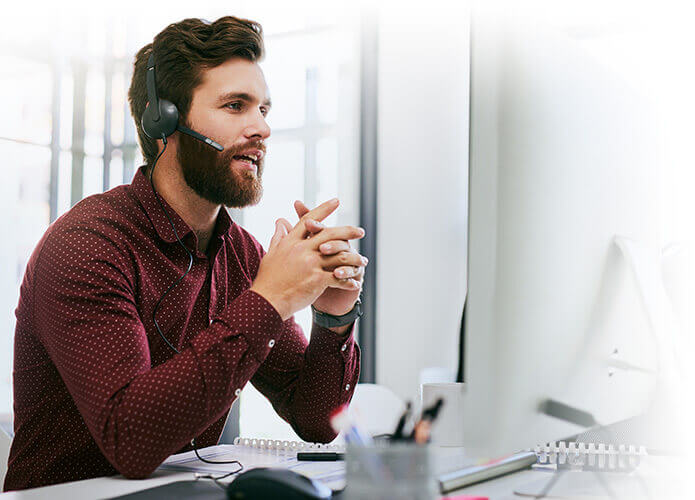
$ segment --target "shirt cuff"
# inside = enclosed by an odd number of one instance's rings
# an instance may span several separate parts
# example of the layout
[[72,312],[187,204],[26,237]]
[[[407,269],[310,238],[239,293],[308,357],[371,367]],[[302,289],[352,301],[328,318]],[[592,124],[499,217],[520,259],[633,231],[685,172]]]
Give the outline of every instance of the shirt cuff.
[[310,342],[318,344],[323,352],[339,352],[345,361],[352,357],[356,345],[353,334],[355,326],[355,321],[344,334],[338,334],[313,322]]
[[250,290],[246,290],[229,304],[213,321],[211,328],[221,330],[220,335],[208,336],[200,335],[193,339],[192,344],[198,353],[204,352],[224,338],[235,335],[242,335],[246,341],[253,356],[260,362],[264,360],[283,332],[283,321],[275,308],[262,296]]

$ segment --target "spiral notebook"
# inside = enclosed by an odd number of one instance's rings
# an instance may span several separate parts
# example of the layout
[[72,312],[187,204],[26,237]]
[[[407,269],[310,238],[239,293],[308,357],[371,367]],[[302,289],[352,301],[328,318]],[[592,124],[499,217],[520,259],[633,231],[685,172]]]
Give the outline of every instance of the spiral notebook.
[[297,441],[277,440],[258,438],[242,438],[238,437],[233,440],[233,445],[260,450],[273,450],[294,452],[309,451],[328,451],[341,452],[345,451],[345,445],[341,443],[326,443],[328,444]]
[[[236,438],[231,445],[226,444],[213,446],[197,450],[204,459],[219,461],[227,461],[238,460],[242,465],[244,471],[259,467],[277,467],[286,468],[310,478],[320,481],[332,489],[342,489],[345,485],[345,466],[343,461],[321,462],[297,461],[297,451],[323,450],[328,451],[335,451],[344,449],[343,445],[330,445],[292,441],[284,441],[264,439]],[[235,465],[227,464],[211,464],[199,461],[194,452],[192,451],[170,456],[159,468],[165,470],[215,475],[222,475],[231,471]]]
[[645,446],[602,444],[575,442],[558,442],[536,447],[532,450],[537,455],[539,465],[551,465],[586,470],[597,470],[621,472],[633,471],[648,454]]

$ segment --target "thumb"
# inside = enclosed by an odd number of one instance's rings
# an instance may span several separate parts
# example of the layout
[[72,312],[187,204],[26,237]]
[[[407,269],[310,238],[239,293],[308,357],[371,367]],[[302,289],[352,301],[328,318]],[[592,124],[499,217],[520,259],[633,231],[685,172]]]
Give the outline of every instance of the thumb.
[[275,231],[271,239],[269,247],[269,251],[276,247],[282,239],[287,233],[285,226],[278,219],[275,224]]

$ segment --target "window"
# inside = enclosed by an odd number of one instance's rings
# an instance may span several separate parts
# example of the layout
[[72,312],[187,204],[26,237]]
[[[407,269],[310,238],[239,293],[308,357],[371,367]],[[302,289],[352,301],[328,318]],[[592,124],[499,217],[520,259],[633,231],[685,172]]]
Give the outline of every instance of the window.
[[[202,7],[196,9],[173,7],[164,13],[155,11],[92,17],[86,22],[67,12],[60,20],[61,31],[55,39],[55,19],[46,19],[44,28],[37,27],[31,41],[19,27],[1,33],[0,72],[0,102],[5,113],[0,125],[0,154],[5,164],[2,204],[5,241],[2,247],[0,306],[4,348],[0,357],[0,413],[10,413],[14,315],[21,281],[30,254],[50,223],[83,198],[130,181],[142,161],[127,101],[134,53],[169,23],[193,16],[212,20],[231,13],[228,9]],[[296,220],[292,201],[300,199],[310,206],[339,195],[343,206],[327,222],[331,224],[358,224],[358,81],[356,13],[341,12],[332,7],[301,9],[240,2],[231,14],[260,21],[264,28],[267,56],[262,64],[274,103],[268,120],[272,129],[264,178],[264,198],[257,207],[232,211],[232,217],[267,247],[277,217]],[[243,392],[242,426],[256,424],[260,412],[274,418],[274,411],[260,408],[262,398],[251,387]],[[311,324],[309,310],[295,316],[308,336]],[[244,419],[245,411],[254,419]]]
[[[357,31],[355,25],[334,23],[267,37],[267,56],[263,65],[274,106],[269,116],[269,124],[273,131],[268,146],[268,154],[264,179],[264,197],[260,204],[243,210],[241,216],[242,223],[266,248],[274,231],[274,221],[281,216],[293,222],[298,220],[292,204],[298,198],[311,208],[336,196],[341,200],[341,207],[326,220],[329,225],[359,224],[358,129]],[[243,435],[280,439],[298,439],[287,424],[278,418],[268,402],[249,384],[241,393],[240,430]],[[308,308],[294,315],[308,337],[311,329],[311,312]]]

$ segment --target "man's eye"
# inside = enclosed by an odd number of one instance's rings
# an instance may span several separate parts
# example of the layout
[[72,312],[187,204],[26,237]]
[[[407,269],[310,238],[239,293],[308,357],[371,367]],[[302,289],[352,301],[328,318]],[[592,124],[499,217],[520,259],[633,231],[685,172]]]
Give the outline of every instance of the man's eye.
[[236,110],[240,110],[241,108],[241,103],[237,102],[232,102],[234,103],[229,103],[224,106],[228,107],[230,109]]
[[261,110],[261,112],[264,117],[267,116],[269,110],[267,109],[269,108],[262,107]]

